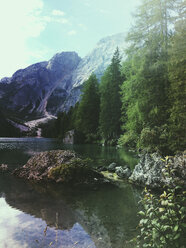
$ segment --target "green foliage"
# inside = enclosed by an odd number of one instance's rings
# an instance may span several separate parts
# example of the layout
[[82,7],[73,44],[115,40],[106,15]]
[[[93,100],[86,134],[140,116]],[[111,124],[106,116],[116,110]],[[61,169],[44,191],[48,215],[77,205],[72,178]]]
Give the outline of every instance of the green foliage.
[[145,190],[144,198],[142,201],[142,203],[144,210],[139,212],[141,219],[139,223],[140,230],[140,234],[137,241],[137,247],[167,248],[176,247],[178,248],[185,247],[184,245],[186,240],[184,240],[184,235],[186,230],[186,226],[185,222],[186,218],[186,209],[185,205],[186,201],[186,192],[176,193],[177,188],[169,189],[159,196],[151,194],[150,190]]
[[42,136],[44,137],[57,138],[61,138],[63,139],[66,132],[75,128],[75,125],[76,115],[78,107],[78,103],[73,107],[71,107],[69,111],[67,113],[65,112],[58,113],[57,118],[56,120],[52,120],[48,122],[46,124],[42,124],[38,127],[42,128]]
[[98,173],[91,169],[91,167],[87,165],[90,164],[91,161],[88,159],[83,159],[85,160],[79,159],[74,159],[68,163],[64,163],[54,168],[50,169],[48,176],[50,178],[63,183],[82,183],[87,182],[94,179],[94,177],[98,177]]
[[121,73],[121,66],[120,64],[121,60],[118,49],[117,48],[112,59],[111,64],[107,69],[101,79],[100,90],[101,95],[100,106],[100,121],[99,119],[100,126],[100,130],[102,138],[106,140],[106,141],[118,138],[121,132],[121,110],[120,87],[123,80],[123,77]]
[[124,135],[121,136],[118,141],[118,145],[123,146],[129,147],[131,148],[135,148],[138,140],[138,136],[133,132],[131,131],[127,131],[129,132],[125,132]]
[[157,141],[157,133],[155,129],[145,128],[144,128],[141,133],[140,138],[140,142],[139,146],[142,147],[146,147],[150,144],[152,145],[156,145]]
[[[141,219],[139,223],[140,230],[140,234],[137,238],[137,247],[168,248],[173,248],[175,247],[180,248],[184,248],[186,240],[185,236],[186,228],[186,191],[183,190],[181,186],[170,187],[169,185],[164,191],[161,195],[153,194],[145,188],[144,193],[144,197],[141,202],[144,210],[139,212]],[[178,186],[178,182],[174,181],[174,176],[175,170],[172,168],[170,163],[166,163],[166,167],[162,169],[164,176],[170,179],[173,184],[176,183]],[[168,158],[166,156],[166,161]]]
[[164,29],[167,29],[167,26],[162,26],[162,22],[167,22],[166,16],[160,16],[160,11],[167,11],[167,7],[165,1],[161,1],[162,3],[160,7],[159,1],[143,1],[136,15],[136,24],[135,26],[128,35],[128,40],[131,44],[127,51],[128,59],[127,63],[124,67],[126,77],[126,81],[123,83],[122,90],[122,100],[124,107],[123,106],[124,111],[127,104],[127,122],[125,125],[127,130],[135,128],[139,135],[145,124],[151,127],[164,124],[166,113],[166,95],[165,93],[167,85],[167,51],[165,47],[167,47],[167,34]]
[[169,135],[168,131],[168,127],[165,123],[165,125],[161,126],[160,127],[156,126],[153,128],[148,128],[150,127],[144,128],[142,130],[140,136],[139,140],[138,138],[137,148],[139,148],[147,150],[149,152],[154,152],[158,150],[159,150],[164,153],[168,153],[169,151],[169,150],[166,143],[168,139]]
[[141,4],[136,12],[135,17],[136,22],[128,34],[127,39],[129,45],[126,51],[126,59],[121,69],[120,62],[121,60],[118,49],[115,52],[110,65],[106,70],[101,80],[100,87],[100,97],[99,99],[98,84],[95,75],[91,75],[84,85],[82,96],[79,106],[71,110],[67,113],[62,113],[58,115],[58,119],[53,127],[57,131],[57,136],[64,137],[65,132],[74,129],[78,130],[78,138],[80,142],[92,143],[99,139],[99,133],[104,144],[115,144],[118,139],[119,145],[124,145],[136,149],[145,149],[151,152],[158,150],[164,153],[174,153],[178,150],[184,150],[186,143],[186,85],[185,81],[186,75],[186,37],[185,0],[141,0]]
[[[98,129],[99,116],[100,106],[100,101],[99,90],[98,81],[95,75],[93,73],[85,83],[84,82],[83,90],[80,103],[79,104],[76,117],[75,126],[77,130],[81,132],[86,136],[88,135],[97,133]],[[88,137],[87,142],[89,139]]]
[[78,103],[67,112],[62,112],[57,114],[57,120],[52,121],[42,126],[42,136],[47,137],[58,137],[64,139],[65,133],[71,130],[75,129],[75,143],[94,143],[99,139],[98,130],[100,104],[99,89],[98,82],[96,77],[93,73],[89,78],[84,84],[80,103]]
[[169,122],[170,128],[170,135],[169,144],[173,151],[184,150],[186,145],[186,68],[186,30],[185,5],[184,1],[176,1],[176,6],[174,6],[179,14],[175,19],[175,30],[174,34],[171,39],[171,45],[169,51],[170,56],[169,67],[170,91],[169,89],[170,112]]
[[58,134],[58,130],[56,128],[56,120],[50,120],[50,121],[44,124],[40,124],[39,126],[42,130],[42,134],[41,132],[42,137],[53,138],[57,138]]
[[5,114],[0,110],[0,137],[18,137],[22,136],[22,134],[19,129],[13,126],[10,121],[8,121]]
[[58,117],[56,123],[56,129],[59,130],[58,133],[58,137],[63,138],[64,138],[65,133],[70,130],[74,129],[73,120],[72,121],[73,117],[73,116],[75,112],[75,108],[71,107],[69,111],[66,113],[67,112],[62,112],[58,114]]
[[[127,57],[122,69],[125,79],[122,85],[122,129],[124,133],[119,140],[119,145],[127,145],[139,148],[139,147],[151,150],[158,149],[164,152],[172,150],[172,152],[185,149],[186,131],[186,119],[185,115],[186,111],[186,88],[185,80],[186,52],[185,11],[185,4],[183,0],[153,0],[149,1],[143,0],[137,11],[135,16],[136,22],[132,29],[129,33],[127,39],[129,46],[126,51]],[[170,30],[174,25],[174,29]]]
[[98,142],[100,138],[100,137],[99,133],[90,133],[85,135],[87,136],[85,137],[84,138],[85,143],[91,144],[95,143],[99,143]]
[[45,125],[42,125],[42,136],[47,137],[55,137],[64,138],[66,132],[70,130],[75,129],[75,138],[77,143],[92,143],[96,141],[99,137],[98,133],[99,113],[100,102],[98,81],[96,77],[93,73],[89,78],[84,84],[80,103],[78,103],[67,112],[62,112],[57,114],[57,120],[51,121]]

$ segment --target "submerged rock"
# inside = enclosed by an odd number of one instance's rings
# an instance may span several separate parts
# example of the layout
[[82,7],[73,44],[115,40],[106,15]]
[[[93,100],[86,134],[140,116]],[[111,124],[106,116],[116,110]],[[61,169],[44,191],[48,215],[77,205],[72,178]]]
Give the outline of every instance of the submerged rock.
[[88,161],[78,158],[75,152],[66,150],[58,150],[52,151],[42,152],[36,155],[29,159],[27,163],[22,167],[14,171],[13,174],[19,177],[35,181],[51,181],[56,182],[76,184],[83,183],[97,183],[101,181],[103,177],[103,175],[99,173],[94,170],[88,165]]
[[186,185],[186,152],[182,152],[184,153],[174,156],[168,156],[164,159],[160,154],[156,153],[151,154],[147,153],[141,156],[141,158],[138,164],[136,165],[134,170],[132,174],[129,178],[129,180],[136,184],[144,186],[148,186],[152,188],[159,188],[163,186],[170,186],[181,185],[185,187]]

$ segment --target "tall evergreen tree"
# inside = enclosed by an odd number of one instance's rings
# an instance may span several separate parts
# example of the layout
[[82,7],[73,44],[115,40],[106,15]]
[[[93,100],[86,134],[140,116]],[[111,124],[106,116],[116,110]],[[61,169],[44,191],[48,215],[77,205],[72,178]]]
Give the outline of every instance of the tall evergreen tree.
[[169,75],[170,81],[170,89],[169,93],[170,105],[170,116],[169,120],[170,128],[170,137],[169,144],[173,151],[180,150],[184,150],[186,147],[186,1],[180,0],[175,2],[174,6],[174,10],[176,14],[174,17],[174,24],[175,30],[171,40],[172,42],[170,49]]
[[126,75],[126,80],[122,86],[122,107],[124,111],[127,111],[127,120],[123,128],[126,132],[123,137],[123,142],[126,143],[130,142],[134,145],[139,141],[139,137],[144,127],[152,129],[157,126],[159,127],[164,125],[168,116],[166,110],[168,106],[167,95],[167,91],[169,83],[168,80],[168,74],[167,65],[168,55],[167,51],[168,47],[168,33],[169,11],[169,7],[171,0],[143,0],[141,5],[138,9],[136,16],[135,14],[136,23],[132,30],[129,33],[127,39],[130,45],[126,52],[128,57],[127,61],[124,66],[124,72]]
[[89,78],[84,84],[83,89],[81,100],[78,107],[76,118],[76,126],[78,130],[86,135],[88,134],[95,133],[98,131],[99,116],[100,107],[100,103],[99,88],[98,81],[94,73]]
[[117,139],[119,136],[121,132],[120,128],[121,124],[121,109],[120,88],[121,84],[123,80],[123,78],[121,72],[121,66],[120,64],[121,60],[118,48],[117,48],[114,54],[110,65],[105,72],[101,80],[100,90],[101,94],[100,113],[100,129],[102,136],[105,140]]

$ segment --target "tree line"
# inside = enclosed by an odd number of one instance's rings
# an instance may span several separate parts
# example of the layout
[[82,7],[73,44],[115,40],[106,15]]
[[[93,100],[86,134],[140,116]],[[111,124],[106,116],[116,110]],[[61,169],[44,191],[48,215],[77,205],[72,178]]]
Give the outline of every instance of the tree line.
[[[165,153],[173,153],[179,150],[185,150],[186,132],[186,27],[186,0],[142,0],[141,4],[138,9],[135,15],[135,23],[127,36],[128,47],[125,52],[127,57],[122,64],[118,48],[114,54],[111,63],[102,76],[100,84],[94,74],[84,83],[82,92],[81,101],[74,106],[68,113],[59,113],[57,120],[53,122],[50,129],[56,133],[52,136],[56,136],[64,137],[65,132],[71,129],[75,129],[78,134],[78,141],[90,143],[99,141],[109,144],[117,144],[136,149],[146,149],[150,151],[159,150]],[[47,127],[43,131],[43,135],[48,133]]]
[[21,137],[21,133],[19,129],[13,126],[3,111],[0,108],[0,137]]

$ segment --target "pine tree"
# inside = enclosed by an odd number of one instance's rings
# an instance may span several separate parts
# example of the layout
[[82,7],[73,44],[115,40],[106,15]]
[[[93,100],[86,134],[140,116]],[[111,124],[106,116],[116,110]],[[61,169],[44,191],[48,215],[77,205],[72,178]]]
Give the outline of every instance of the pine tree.
[[169,98],[170,100],[170,116],[169,120],[170,128],[170,138],[169,142],[170,146],[173,151],[180,150],[184,150],[186,147],[186,17],[185,19],[186,13],[186,1],[179,0],[175,2],[174,8],[174,12],[175,10],[177,15],[174,16],[174,24],[175,30],[171,40],[172,42],[169,52],[170,52],[169,72],[170,84]]
[[171,1],[165,0],[143,0],[135,16],[136,20],[136,24],[129,33],[127,40],[130,44],[130,45],[126,52],[128,57],[123,69],[126,76],[126,80],[122,86],[122,105],[123,111],[126,111],[127,117],[123,127],[124,131],[126,132],[122,138],[122,142],[126,144],[130,143],[135,146],[140,140],[140,134],[144,128],[149,128],[151,129],[163,126],[166,122],[168,115],[167,109],[168,105],[167,96],[167,91],[169,86],[167,65],[168,55],[168,33],[169,11],[169,6]]
[[120,88],[121,84],[123,80],[123,78],[121,74],[121,66],[120,64],[121,60],[118,48],[117,48],[114,54],[110,65],[105,72],[101,80],[100,90],[101,94],[100,113],[100,129],[102,137],[106,140],[117,139],[119,136],[121,132],[121,109]]
[[98,129],[99,117],[100,104],[99,89],[98,81],[95,75],[93,73],[89,78],[84,84],[83,89],[81,100],[78,107],[77,114],[76,118],[77,118],[76,122],[76,126],[77,130],[85,134],[86,135],[93,133],[97,133]]

